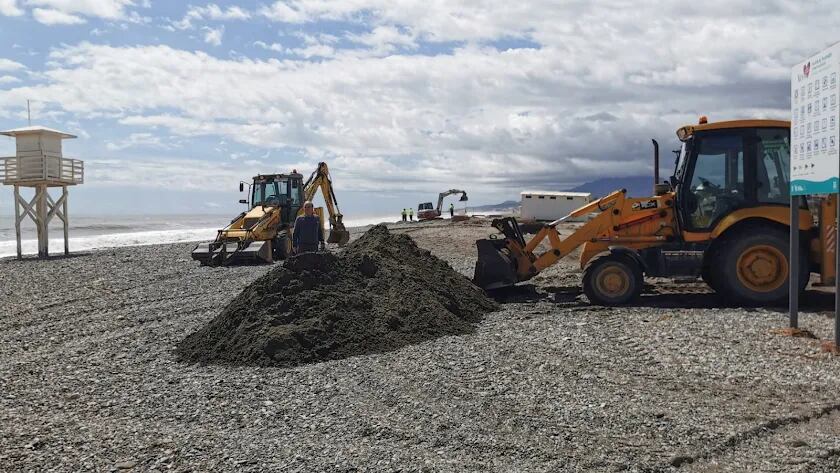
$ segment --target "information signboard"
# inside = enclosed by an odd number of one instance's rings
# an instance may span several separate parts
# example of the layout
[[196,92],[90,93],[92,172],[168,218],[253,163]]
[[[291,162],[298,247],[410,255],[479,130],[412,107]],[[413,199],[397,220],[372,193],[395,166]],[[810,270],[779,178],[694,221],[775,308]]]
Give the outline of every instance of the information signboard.
[[793,67],[791,78],[791,195],[803,195],[837,193],[840,189],[840,106],[840,83],[840,42],[813,56]]

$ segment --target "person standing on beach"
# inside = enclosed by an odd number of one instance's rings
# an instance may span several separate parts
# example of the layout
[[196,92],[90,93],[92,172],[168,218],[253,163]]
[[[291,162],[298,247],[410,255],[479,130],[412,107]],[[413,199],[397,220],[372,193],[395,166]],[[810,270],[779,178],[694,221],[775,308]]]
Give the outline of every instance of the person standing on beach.
[[413,221],[414,213],[413,211],[413,208],[410,208],[409,211],[409,215],[410,221],[414,222]]
[[320,218],[314,213],[314,204],[310,201],[304,202],[304,215],[297,217],[294,224],[293,241],[294,252],[297,254],[308,252],[313,252],[325,249],[323,233],[321,226]]
[[449,211],[451,219],[453,216],[454,218],[454,204],[452,203],[450,203]]
[[402,209],[402,213],[401,214],[402,218],[402,222],[406,222],[407,220],[407,209],[403,208],[405,209]]

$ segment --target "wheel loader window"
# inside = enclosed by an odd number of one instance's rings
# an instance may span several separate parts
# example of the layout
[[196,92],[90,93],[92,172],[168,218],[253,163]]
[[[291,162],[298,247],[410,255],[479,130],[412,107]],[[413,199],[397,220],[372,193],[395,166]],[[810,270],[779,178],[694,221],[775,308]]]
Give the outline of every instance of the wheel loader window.
[[741,134],[722,133],[696,137],[694,167],[688,192],[687,201],[691,226],[697,230],[710,228],[721,217],[742,206],[746,202],[744,177],[743,140]]
[[788,204],[790,199],[789,190],[789,179],[790,151],[788,133],[785,129],[758,129],[757,134],[757,174],[756,178],[757,196],[757,201],[761,203],[771,203]]

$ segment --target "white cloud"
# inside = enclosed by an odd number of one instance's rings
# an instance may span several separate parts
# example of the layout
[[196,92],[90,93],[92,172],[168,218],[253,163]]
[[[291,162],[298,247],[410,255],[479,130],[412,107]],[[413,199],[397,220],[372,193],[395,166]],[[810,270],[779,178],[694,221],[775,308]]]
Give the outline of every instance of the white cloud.
[[8,75],[4,75],[0,76],[0,85],[5,84],[19,83],[20,79],[16,77]]
[[62,11],[53,9],[34,8],[32,12],[34,19],[40,23],[47,25],[66,25],[81,24],[86,22],[85,19],[79,16],[66,13]]
[[219,26],[221,27],[215,28],[205,27],[201,29],[205,32],[204,35],[204,41],[209,44],[216,46],[220,46],[222,44],[222,40],[225,30],[224,26]]
[[203,7],[195,6],[189,7],[184,17],[179,21],[173,23],[173,26],[178,29],[192,29],[194,26],[192,22],[206,20],[221,21],[244,20],[251,18],[251,13],[238,6],[231,6],[227,8],[222,8],[215,4],[209,4]]
[[254,46],[262,49],[269,50],[282,53],[286,50],[281,43],[274,43],[268,44],[262,41],[254,41]]
[[15,61],[3,58],[0,58],[0,71],[15,71],[25,69],[24,65]]
[[119,151],[131,148],[147,148],[170,149],[176,146],[162,142],[161,136],[145,132],[140,133],[132,133],[126,138],[117,142],[110,141],[106,143],[107,149],[114,151]]
[[[127,18],[127,9],[135,5],[134,0],[25,0],[25,4],[40,7],[46,7],[40,11],[52,11],[51,15],[55,16],[59,12],[69,16],[79,15],[114,20],[119,20]],[[35,9],[34,13],[39,9]]]
[[24,10],[18,7],[16,0],[0,0],[0,15],[7,16],[20,16],[24,14]]

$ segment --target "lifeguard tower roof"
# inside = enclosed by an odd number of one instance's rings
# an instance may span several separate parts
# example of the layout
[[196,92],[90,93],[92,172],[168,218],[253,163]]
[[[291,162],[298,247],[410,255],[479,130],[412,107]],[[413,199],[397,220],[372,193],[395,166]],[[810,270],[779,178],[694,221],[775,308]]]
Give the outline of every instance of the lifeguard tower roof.
[[0,131],[0,135],[10,136],[15,137],[20,135],[33,134],[46,134],[57,135],[62,139],[68,139],[77,138],[77,136],[46,127],[38,126],[28,126],[10,130]]

